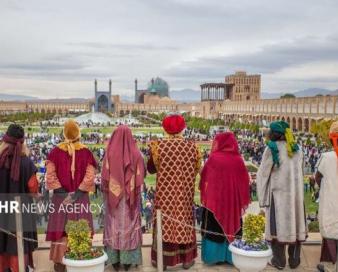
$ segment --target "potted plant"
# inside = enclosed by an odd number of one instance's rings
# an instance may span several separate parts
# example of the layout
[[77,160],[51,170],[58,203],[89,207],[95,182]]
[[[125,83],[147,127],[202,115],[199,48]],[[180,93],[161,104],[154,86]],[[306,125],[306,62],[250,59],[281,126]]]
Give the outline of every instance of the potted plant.
[[243,235],[242,239],[237,239],[229,245],[229,249],[232,253],[233,263],[241,272],[257,272],[262,270],[266,267],[272,256],[272,251],[268,244],[264,239],[265,219],[263,215],[258,215],[250,214],[245,217],[243,225]]
[[105,263],[108,258],[106,253],[101,249],[97,249],[92,248],[92,244],[91,231],[87,220],[83,219],[77,221],[73,221],[69,220],[66,225],[65,229],[67,234],[68,240],[68,250],[63,259],[63,263],[66,267],[68,272],[103,272]]

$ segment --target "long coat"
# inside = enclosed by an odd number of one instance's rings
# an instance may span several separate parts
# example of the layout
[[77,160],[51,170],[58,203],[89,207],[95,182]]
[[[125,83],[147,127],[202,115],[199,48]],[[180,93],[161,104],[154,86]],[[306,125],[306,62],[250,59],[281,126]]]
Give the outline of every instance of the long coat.
[[280,166],[274,165],[273,167],[273,162],[271,150],[267,147],[264,152],[261,164],[257,174],[257,190],[260,207],[266,207],[266,224],[265,233],[266,239],[270,241],[274,239],[283,243],[293,243],[297,241],[304,241],[307,236],[306,218],[305,214],[304,199],[303,164],[303,153],[300,151],[294,154],[292,158],[288,157],[286,144],[283,140],[276,143],[279,151],[279,156]]
[[325,238],[338,240],[338,207],[337,203],[338,189],[338,161],[336,153],[333,151],[329,152],[323,153],[321,158],[318,164],[318,170],[323,176],[321,183],[320,193],[319,200],[319,213],[318,215],[321,235]]
[[[156,190],[154,205],[155,210],[160,208],[163,214],[162,225],[163,242],[179,244],[188,244],[196,241],[196,235],[194,229],[188,226],[194,225],[193,209],[193,205],[195,189],[195,182],[196,176],[200,168],[200,154],[196,145],[193,141],[186,140],[181,137],[173,137],[150,143],[152,158],[157,171]],[[182,222],[185,224],[178,224]]]

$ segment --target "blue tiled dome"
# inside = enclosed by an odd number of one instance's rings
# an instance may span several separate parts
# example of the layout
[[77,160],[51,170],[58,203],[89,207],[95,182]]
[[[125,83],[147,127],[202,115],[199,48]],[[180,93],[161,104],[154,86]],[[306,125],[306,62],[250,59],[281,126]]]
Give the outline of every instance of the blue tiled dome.
[[148,84],[148,90],[150,93],[157,94],[161,97],[165,97],[165,96],[169,97],[169,87],[168,83],[164,80],[158,77],[156,78],[151,80]]

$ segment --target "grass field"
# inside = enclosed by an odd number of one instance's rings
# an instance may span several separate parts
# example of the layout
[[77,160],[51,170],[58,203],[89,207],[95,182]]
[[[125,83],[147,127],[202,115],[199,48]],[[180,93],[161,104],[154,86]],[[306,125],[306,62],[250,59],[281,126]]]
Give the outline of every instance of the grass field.
[[305,192],[304,194],[304,198],[305,206],[307,214],[315,214],[318,209],[318,203],[312,201],[312,194],[309,192]]

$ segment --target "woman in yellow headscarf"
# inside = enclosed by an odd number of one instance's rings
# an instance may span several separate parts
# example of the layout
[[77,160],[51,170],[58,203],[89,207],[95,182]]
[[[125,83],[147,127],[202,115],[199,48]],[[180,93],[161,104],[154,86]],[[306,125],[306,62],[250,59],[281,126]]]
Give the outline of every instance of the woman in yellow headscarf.
[[61,143],[50,152],[46,164],[47,171],[46,178],[47,189],[54,191],[52,202],[55,209],[55,213],[50,214],[48,223],[46,241],[52,241],[50,253],[50,258],[55,264],[55,271],[64,271],[65,267],[61,263],[62,259],[67,248],[67,239],[64,235],[64,227],[68,220],[73,220],[86,219],[91,227],[93,227],[92,217],[91,213],[83,210],[81,213],[75,213],[66,212],[66,209],[60,209],[60,205],[65,205],[73,203],[78,203],[81,205],[89,205],[89,201],[88,192],[93,192],[95,187],[94,183],[95,173],[97,165],[93,155],[89,149],[84,145],[80,143],[80,129],[78,125],[75,121],[70,119],[65,123],[63,132],[65,141]]

